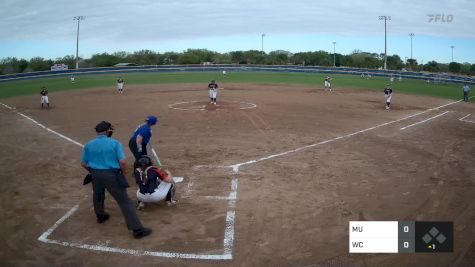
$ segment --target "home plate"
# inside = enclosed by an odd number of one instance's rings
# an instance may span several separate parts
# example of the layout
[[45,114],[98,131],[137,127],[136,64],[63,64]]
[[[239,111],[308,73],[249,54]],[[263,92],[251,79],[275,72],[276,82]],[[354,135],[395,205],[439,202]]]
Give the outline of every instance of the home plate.
[[174,182],[177,183],[183,182],[184,178],[185,177],[173,177]]

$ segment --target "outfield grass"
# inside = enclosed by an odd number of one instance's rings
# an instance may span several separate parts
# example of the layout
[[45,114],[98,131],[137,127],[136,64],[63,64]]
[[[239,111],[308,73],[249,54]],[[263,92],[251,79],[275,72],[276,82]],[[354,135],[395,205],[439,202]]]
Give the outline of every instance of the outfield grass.
[[[139,73],[127,72],[129,73],[98,75],[78,75],[74,84],[70,82],[69,76],[5,82],[0,82],[0,99],[10,97],[24,95],[39,94],[41,86],[47,86],[50,92],[66,90],[73,90],[102,87],[108,87],[115,91],[115,82],[120,75],[125,81],[126,86],[133,84],[155,84],[178,83],[202,83],[205,89],[210,80],[214,79],[221,86],[227,83],[250,83],[257,84],[261,83],[272,84],[298,84],[313,85],[322,87],[325,74],[293,73],[251,72],[230,72],[224,77],[221,73],[215,72],[184,72],[162,73]],[[462,99],[462,85],[453,83],[445,84],[429,84],[421,80],[412,80],[406,79],[401,82],[394,82],[392,86],[396,93],[401,92],[421,95],[425,95],[453,99]],[[363,79],[355,75],[332,75],[333,81],[333,86],[335,89],[348,87],[382,91],[385,85],[389,83],[389,78],[375,77],[369,80]]]

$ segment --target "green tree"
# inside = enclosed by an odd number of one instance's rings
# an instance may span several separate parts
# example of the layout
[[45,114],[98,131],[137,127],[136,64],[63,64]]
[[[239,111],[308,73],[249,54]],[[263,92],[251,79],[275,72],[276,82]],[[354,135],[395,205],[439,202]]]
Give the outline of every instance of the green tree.
[[387,65],[388,69],[396,70],[400,70],[402,69],[404,65],[402,60],[401,59],[398,55],[387,56]]
[[352,63],[351,67],[370,68],[378,68],[382,66],[383,66],[383,61],[380,56],[380,55],[374,53],[372,54],[365,52],[358,52],[357,50],[357,52],[350,55]]
[[216,52],[210,51],[206,49],[189,49],[184,52],[184,53],[180,55],[179,62],[181,64],[200,64],[206,62],[212,62],[215,57]]
[[470,68],[470,75],[475,75],[475,64],[472,64]]
[[449,71],[453,73],[460,73],[462,66],[460,63],[455,62],[451,62],[449,65]]
[[20,59],[18,63],[18,72],[22,73],[27,71],[29,64],[29,62],[28,61],[24,59]]
[[23,59],[23,58],[19,60],[15,57],[8,57],[1,60],[0,61],[0,74],[11,74],[15,73],[24,72],[28,70],[28,66],[29,64],[27,60]]
[[439,71],[439,64],[435,61],[430,61],[424,65],[423,70],[431,72],[435,72]]
[[130,54],[124,51],[119,51],[117,52],[113,52],[115,53],[111,54],[119,60],[119,63],[135,63],[133,62],[127,62],[128,57],[129,55]]
[[418,68],[418,63],[416,59],[408,59],[407,61],[409,69],[413,70],[417,70]]
[[93,54],[90,60],[92,66],[97,67],[109,67],[114,65],[120,63],[120,59],[116,56],[105,53],[101,53],[103,54]]
[[126,59],[123,60],[126,62],[135,63],[139,65],[156,65],[163,64],[163,59],[160,54],[150,50],[140,50],[126,56]]
[[179,53],[173,52],[165,52],[163,55],[163,64],[168,64],[170,65],[177,64],[180,62],[178,62],[180,55]]
[[233,63],[232,58],[230,53],[226,53],[222,54],[217,53],[214,57],[213,61],[217,63],[218,64],[229,64]]
[[243,52],[243,57],[245,60],[245,64],[265,64],[265,62],[266,54],[261,51],[255,50],[249,50]]
[[289,58],[293,56],[292,53],[289,52],[284,50],[277,50],[269,53],[268,57],[268,63],[274,65],[284,65],[288,63]]
[[231,60],[233,63],[240,64],[247,64],[246,57],[245,59],[244,52],[242,51],[233,51],[229,53],[231,58]]
[[34,57],[30,59],[29,63],[29,67],[34,71],[43,71],[50,70],[53,64],[52,60],[45,60],[44,58],[40,57]]

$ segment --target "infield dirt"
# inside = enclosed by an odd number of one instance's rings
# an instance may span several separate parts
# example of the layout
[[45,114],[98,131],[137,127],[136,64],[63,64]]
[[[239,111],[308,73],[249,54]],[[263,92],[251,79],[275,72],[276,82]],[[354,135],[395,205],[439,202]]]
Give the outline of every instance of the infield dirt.
[[[40,109],[39,95],[6,99],[2,101],[16,110],[0,107],[0,157],[1,179],[0,266],[326,266],[473,266],[475,251],[475,137],[475,124],[458,120],[469,113],[475,121],[475,106],[471,103],[458,103],[358,134],[316,146],[242,166],[237,174],[220,167],[247,162],[349,134],[449,103],[443,99],[398,94],[396,87],[391,111],[385,111],[383,93],[357,89],[337,89],[332,94],[319,87],[262,84],[258,85],[228,84],[219,93],[217,106],[208,103],[207,90],[202,84],[127,86],[124,94],[118,94],[112,89],[101,88],[50,94],[51,109]],[[119,208],[107,193],[106,208],[112,218],[104,224],[97,224],[93,213],[90,186],[82,186],[82,179],[86,173],[80,166],[81,148],[43,129],[14,112],[21,112],[49,128],[83,144],[95,137],[94,126],[102,120],[108,120],[116,126],[114,136],[123,144],[131,167],[132,157],[126,146],[131,133],[146,115],[158,115],[159,126],[153,128],[153,142],[162,162],[177,176],[186,177],[178,187],[179,206],[170,208],[165,205],[150,205],[138,213],[144,225],[153,229],[152,236],[136,241],[127,230]],[[429,254],[376,254],[348,255],[348,222],[353,220],[425,220],[454,222],[455,244],[453,253]],[[39,242],[38,238],[75,205],[79,204],[78,210],[55,230],[49,238],[64,242],[116,247],[144,251],[160,251],[176,253],[214,254],[222,252],[228,202],[218,198],[228,196],[232,177],[238,181],[234,228],[233,259],[216,261],[164,258],[95,251]],[[449,111],[446,115],[404,130],[400,128],[444,112]],[[136,188],[129,167],[129,196],[134,200]],[[188,101],[179,110],[168,106]],[[253,103],[255,108],[239,109],[250,105],[239,103]]]

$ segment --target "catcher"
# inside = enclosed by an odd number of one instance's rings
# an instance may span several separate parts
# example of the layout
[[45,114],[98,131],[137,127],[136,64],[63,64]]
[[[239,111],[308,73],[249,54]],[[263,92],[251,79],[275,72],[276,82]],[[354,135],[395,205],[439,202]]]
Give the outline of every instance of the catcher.
[[175,191],[175,184],[173,180],[173,177],[169,170],[163,170],[160,168],[152,165],[152,159],[145,155],[139,159],[137,167],[134,172],[135,180],[139,187],[137,194],[138,204],[137,208],[141,209],[145,207],[145,203],[156,203],[165,200],[168,206],[174,206],[178,201],[174,199]]

